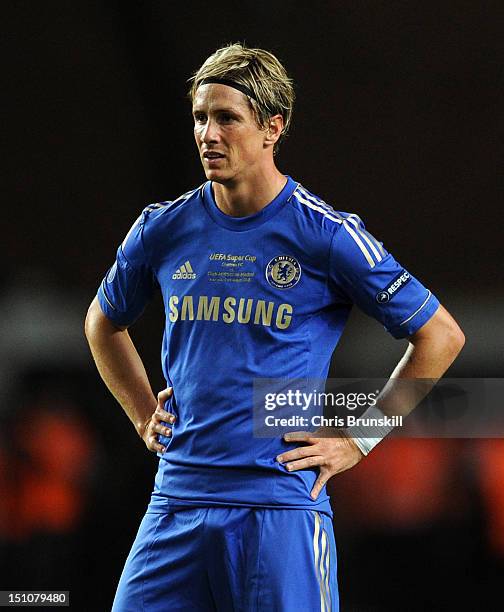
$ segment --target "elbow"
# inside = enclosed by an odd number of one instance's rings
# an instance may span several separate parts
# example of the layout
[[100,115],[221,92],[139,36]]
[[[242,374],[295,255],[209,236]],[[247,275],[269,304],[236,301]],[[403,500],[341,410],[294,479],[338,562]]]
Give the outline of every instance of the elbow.
[[465,344],[465,335],[456,322],[448,328],[446,335],[446,346],[447,350],[451,353],[453,360],[458,356]]
[[410,340],[416,349],[419,349],[419,355],[427,355],[432,362],[436,364],[435,371],[442,374],[454,361],[461,351],[465,343],[465,335],[455,320],[446,310],[443,306],[440,306],[438,311],[431,320],[424,325]]

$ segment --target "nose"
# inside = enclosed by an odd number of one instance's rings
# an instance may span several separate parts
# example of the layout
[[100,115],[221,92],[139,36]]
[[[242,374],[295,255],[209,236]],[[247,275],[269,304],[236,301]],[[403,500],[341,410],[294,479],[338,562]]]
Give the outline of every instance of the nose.
[[219,136],[219,131],[217,122],[210,118],[208,118],[206,124],[202,129],[200,137],[203,143],[208,144],[214,143],[218,142]]

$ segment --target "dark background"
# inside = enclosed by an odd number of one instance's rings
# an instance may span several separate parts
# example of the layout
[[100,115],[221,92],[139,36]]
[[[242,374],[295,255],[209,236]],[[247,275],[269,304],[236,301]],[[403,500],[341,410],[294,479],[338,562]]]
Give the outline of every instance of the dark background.
[[[467,336],[466,348],[448,375],[463,377],[500,377],[503,369],[502,203],[504,8],[501,2],[341,1],[300,3],[251,2],[14,2],[2,7],[3,116],[4,122],[3,202],[0,283],[0,589],[71,589],[74,610],[108,610],[126,555],[149,496],[155,466],[95,371],[81,331],[86,310],[124,235],[145,204],[174,198],[204,181],[193,139],[186,79],[221,44],[238,41],[273,51],[284,63],[295,82],[297,96],[292,133],[280,150],[278,166],[340,210],[357,212],[391,252],[432,289],[460,323]],[[413,441],[399,447],[387,440],[362,465],[332,481],[342,612],[499,609],[494,598],[504,566],[504,500],[499,493],[504,472],[501,440]],[[387,336],[376,323],[355,312],[333,361],[334,376],[385,376],[406,348]],[[156,391],[163,387],[159,358],[163,313],[159,298],[132,331]]]

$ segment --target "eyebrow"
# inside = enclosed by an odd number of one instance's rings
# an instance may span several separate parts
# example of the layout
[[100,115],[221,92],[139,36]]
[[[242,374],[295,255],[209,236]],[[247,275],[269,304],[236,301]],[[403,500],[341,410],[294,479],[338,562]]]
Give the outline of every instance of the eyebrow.
[[[242,116],[241,115],[240,111],[235,110],[237,109],[226,107],[220,107],[212,109],[213,114],[214,113],[228,113]],[[193,115],[194,114],[198,112],[206,112],[203,108],[198,106],[194,106],[192,110]]]

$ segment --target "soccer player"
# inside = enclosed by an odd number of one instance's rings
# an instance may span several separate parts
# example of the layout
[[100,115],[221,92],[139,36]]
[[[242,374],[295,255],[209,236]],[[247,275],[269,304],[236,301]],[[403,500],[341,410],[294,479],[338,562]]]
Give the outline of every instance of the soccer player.
[[[195,139],[207,182],[176,199],[146,206],[118,249],[116,260],[101,284],[86,318],[86,333],[99,373],[126,413],[149,450],[159,453],[159,464],[152,497],[120,579],[113,607],[114,612],[182,610],[304,611],[337,610],[336,551],[326,484],[330,477],[357,464],[378,440],[350,436],[316,437],[309,433],[273,438],[253,436],[252,389],[254,378],[324,378],[353,303],[381,322],[394,337],[410,339],[407,352],[392,375],[397,378],[439,378],[450,365],[463,344],[463,333],[433,294],[399,264],[365,228],[358,215],[338,212],[277,168],[274,155],[291,122],[294,95],[291,81],[281,63],[271,53],[234,43],[213,53],[192,78],[191,96]],[[161,289],[167,318],[162,345],[162,365],[168,388],[154,396],[144,367],[127,331],[143,311],[154,291]]]

